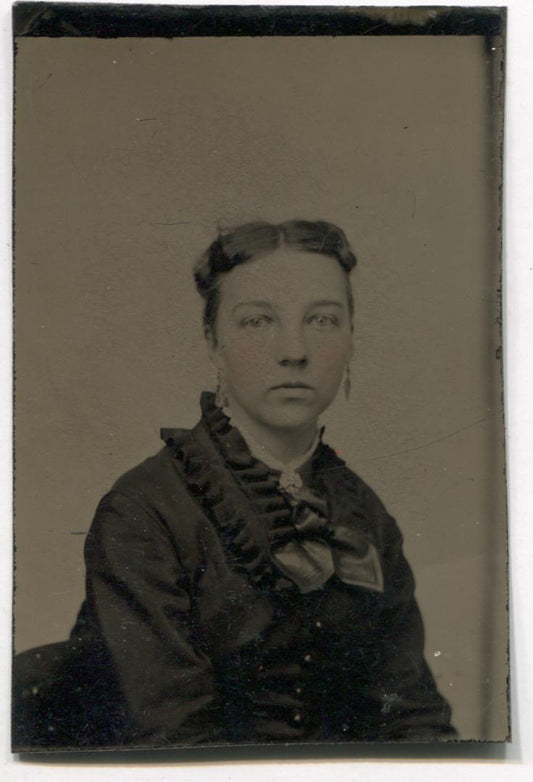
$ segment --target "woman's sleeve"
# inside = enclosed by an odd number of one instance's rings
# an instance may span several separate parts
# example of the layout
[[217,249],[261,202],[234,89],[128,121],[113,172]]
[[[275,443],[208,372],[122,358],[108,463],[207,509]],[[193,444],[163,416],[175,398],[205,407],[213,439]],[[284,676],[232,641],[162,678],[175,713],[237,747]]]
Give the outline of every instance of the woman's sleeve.
[[450,722],[451,710],[445,699],[439,694],[433,677],[424,657],[424,630],[422,618],[414,595],[415,585],[411,569],[403,554],[401,533],[395,522],[383,509],[383,553],[385,586],[384,607],[380,614],[375,640],[371,645],[366,681],[366,696],[378,707],[372,730],[376,735],[372,737],[379,740],[428,741],[456,738],[456,733]]
[[109,653],[119,685],[136,727],[136,735],[131,743],[172,744],[193,744],[216,740],[220,727],[217,711],[214,672],[208,655],[195,631],[191,578],[182,565],[174,543],[165,525],[138,500],[120,492],[112,491],[100,503],[86,543],[87,589],[88,612]]

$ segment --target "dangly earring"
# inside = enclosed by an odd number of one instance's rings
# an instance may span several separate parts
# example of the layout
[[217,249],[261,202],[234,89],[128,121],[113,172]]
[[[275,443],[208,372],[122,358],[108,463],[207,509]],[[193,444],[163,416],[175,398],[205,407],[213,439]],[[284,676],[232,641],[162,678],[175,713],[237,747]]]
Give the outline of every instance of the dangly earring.
[[346,400],[348,400],[350,396],[351,389],[350,366],[351,365],[347,364],[345,372],[344,385],[344,392]]
[[226,407],[228,403],[227,394],[225,387],[223,375],[221,370],[219,369],[217,373],[217,383],[215,397],[215,403],[217,407],[221,408]]

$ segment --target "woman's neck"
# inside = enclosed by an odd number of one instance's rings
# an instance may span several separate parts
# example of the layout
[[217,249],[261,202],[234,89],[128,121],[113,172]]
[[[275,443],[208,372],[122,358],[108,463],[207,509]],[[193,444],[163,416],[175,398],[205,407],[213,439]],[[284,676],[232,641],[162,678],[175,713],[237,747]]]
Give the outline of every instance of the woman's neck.
[[226,410],[232,422],[241,432],[246,439],[251,439],[260,447],[264,448],[270,455],[283,464],[287,464],[302,457],[311,447],[317,435],[317,424],[316,420],[302,427],[286,429],[281,427],[275,428],[263,424],[250,418],[242,408],[231,405]]

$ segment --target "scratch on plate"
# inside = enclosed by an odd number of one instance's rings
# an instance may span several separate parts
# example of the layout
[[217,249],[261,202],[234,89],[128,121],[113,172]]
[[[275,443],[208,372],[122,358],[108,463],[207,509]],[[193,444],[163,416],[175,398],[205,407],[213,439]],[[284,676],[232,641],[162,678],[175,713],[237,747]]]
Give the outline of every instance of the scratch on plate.
[[152,222],[148,224],[153,225],[168,226],[181,225],[185,225],[190,224],[190,221],[177,221],[175,222]]
[[[408,453],[422,449],[446,440],[457,435],[488,420],[489,416],[486,416],[471,423],[440,437],[423,444],[383,455],[374,457],[364,461],[374,461]],[[501,412],[501,410],[495,412],[495,414]]]

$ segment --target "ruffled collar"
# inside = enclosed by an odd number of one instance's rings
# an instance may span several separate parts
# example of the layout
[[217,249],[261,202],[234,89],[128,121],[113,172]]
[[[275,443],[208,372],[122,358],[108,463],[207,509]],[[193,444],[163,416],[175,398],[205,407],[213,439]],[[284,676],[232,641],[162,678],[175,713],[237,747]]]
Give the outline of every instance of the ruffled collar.
[[[201,398],[202,419],[195,428],[183,436],[166,429],[164,438],[184,467],[184,475],[190,490],[217,528],[235,569],[244,573],[255,586],[278,591],[297,587],[276,564],[271,555],[272,548],[293,529],[291,518],[293,508],[289,496],[280,491],[278,480],[279,475],[253,456],[240,432],[230,424],[230,418],[215,404],[214,393],[204,392]],[[346,466],[330,447],[320,441],[310,461],[310,489],[325,498],[329,512],[328,524],[350,531],[357,536],[362,549],[373,541],[365,510],[364,485]]]

